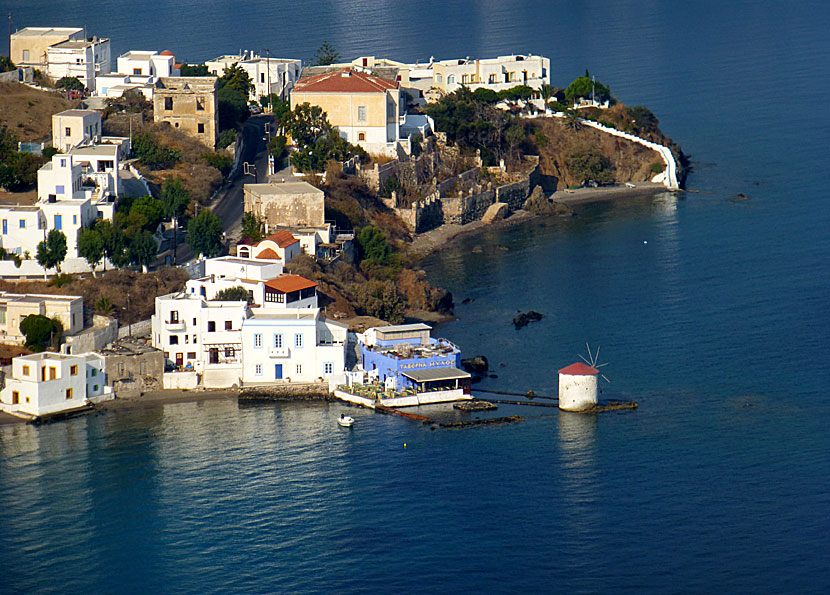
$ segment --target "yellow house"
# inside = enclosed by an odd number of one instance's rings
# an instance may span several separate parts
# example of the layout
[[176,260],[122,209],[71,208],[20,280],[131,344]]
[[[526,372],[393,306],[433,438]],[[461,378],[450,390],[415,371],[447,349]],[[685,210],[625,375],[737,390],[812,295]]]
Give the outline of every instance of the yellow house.
[[380,78],[348,67],[340,70],[300,79],[291,94],[291,109],[304,103],[319,106],[327,115],[329,121],[348,142],[361,146],[370,153],[393,153],[401,137],[400,129],[406,118],[406,94],[400,88],[398,82]]

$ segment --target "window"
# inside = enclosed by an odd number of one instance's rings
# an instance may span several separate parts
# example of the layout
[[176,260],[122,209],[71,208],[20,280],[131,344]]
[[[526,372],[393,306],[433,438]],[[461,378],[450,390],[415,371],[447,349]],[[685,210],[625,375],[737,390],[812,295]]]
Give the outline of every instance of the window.
[[327,374],[332,374],[333,370],[333,363],[329,362],[325,362],[324,365],[324,373]]
[[73,389],[71,388],[67,388],[65,391],[66,399],[69,400],[73,398]]
[[205,125],[202,123],[198,123],[197,126],[197,132],[201,134],[203,134],[205,131]]
[[52,366],[49,367],[49,372],[50,380],[53,380],[57,378],[56,369],[56,367]]
[[488,78],[488,83],[490,84],[494,84],[497,82],[496,78],[496,74],[490,74]]
[[303,374],[302,373],[302,366],[301,364],[297,364],[296,367],[296,373],[299,375]]
[[173,98],[171,97],[165,97],[164,100],[164,109],[169,111],[173,109]]
[[367,120],[367,107],[365,106],[358,106],[357,111],[358,109],[357,114],[358,114],[357,118],[359,122],[366,122]]
[[197,324],[197,320],[194,316],[193,321],[193,326],[196,326]]
[[232,330],[232,321],[225,321],[225,330],[229,330],[228,331]]
[[13,391],[12,394],[12,404],[15,405],[19,404],[19,392],[17,391]]
[[191,360],[192,360],[196,358],[196,352],[188,352],[187,354],[187,358]]
[[258,348],[262,346],[262,335],[260,334],[255,334],[254,337],[254,346]]
[[260,83],[264,83],[266,82],[265,77],[265,73],[260,73]]
[[274,337],[274,347],[277,349],[281,349],[283,346],[283,338],[282,334],[275,334]]
[[196,110],[199,111],[204,111],[205,109],[205,99],[203,98],[196,98]]
[[235,354],[235,349],[232,347],[226,347],[224,351],[226,359],[227,358],[233,358]]
[[78,373],[78,367],[77,365],[74,365],[70,366],[70,375],[72,376],[76,376]]
[[262,375],[262,365],[260,364],[256,364],[255,367],[255,374],[258,376]]
[[435,74],[436,82],[441,83],[442,83],[443,79],[442,75],[440,74]]
[[468,84],[470,81],[470,76],[466,74],[463,74],[462,77],[462,84]]
[[94,385],[93,387],[93,391],[97,392],[99,389],[99,385]]
[[25,229],[26,227],[26,220],[24,219],[20,219],[19,222],[19,228],[21,229]]
[[171,311],[170,314],[170,322],[173,323],[177,323],[179,320],[179,315],[178,311]]
[[216,330],[216,325],[215,321],[208,321],[207,326],[208,333],[209,332],[215,332]]
[[30,374],[30,368],[28,365],[24,365],[22,369],[22,374],[25,376],[29,376]]
[[186,344],[189,343],[189,335],[184,335],[185,342]]
[[197,343],[197,335],[195,334],[193,335],[192,336],[193,342],[194,344]]
[[455,82],[455,76],[453,75],[448,75],[447,78],[447,84],[454,84]]
[[73,225],[77,225],[77,221],[78,219],[77,215],[73,215]]
[[91,375],[92,377],[96,377],[98,373],[98,369],[94,368],[92,368],[91,371]]
[[24,62],[28,62],[29,60],[30,55],[30,51],[28,50],[23,50],[22,53],[22,61]]
[[178,345],[179,343],[179,339],[178,335],[170,335],[169,340],[169,344],[172,345]]
[[303,342],[303,338],[302,334],[298,333],[294,335],[295,341],[295,347],[300,348],[302,348]]
[[[71,128],[69,127],[65,127],[65,136],[71,136]],[[62,166],[64,165],[62,161]]]
[[366,140],[366,136],[365,132],[359,132],[358,135],[358,141],[364,141]]

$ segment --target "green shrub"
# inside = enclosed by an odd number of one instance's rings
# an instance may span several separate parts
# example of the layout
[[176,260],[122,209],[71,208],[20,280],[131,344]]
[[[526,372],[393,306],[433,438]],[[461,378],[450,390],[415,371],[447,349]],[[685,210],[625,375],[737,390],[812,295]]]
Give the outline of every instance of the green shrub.
[[233,161],[228,155],[217,153],[205,153],[202,157],[210,166],[215,168],[221,172],[223,176],[227,176],[233,168]]
[[220,149],[225,149],[236,141],[237,134],[235,129],[229,129],[221,132],[219,136],[217,147]]
[[665,163],[655,162],[650,167],[651,172],[655,174],[658,174],[663,172],[665,168]]

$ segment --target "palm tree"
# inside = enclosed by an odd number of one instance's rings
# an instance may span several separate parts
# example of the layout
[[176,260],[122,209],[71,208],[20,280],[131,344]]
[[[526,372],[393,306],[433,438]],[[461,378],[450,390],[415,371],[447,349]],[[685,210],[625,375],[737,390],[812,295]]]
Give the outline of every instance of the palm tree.
[[571,130],[575,131],[579,131],[583,126],[583,122],[576,109],[570,109],[566,112],[565,121],[565,126]]

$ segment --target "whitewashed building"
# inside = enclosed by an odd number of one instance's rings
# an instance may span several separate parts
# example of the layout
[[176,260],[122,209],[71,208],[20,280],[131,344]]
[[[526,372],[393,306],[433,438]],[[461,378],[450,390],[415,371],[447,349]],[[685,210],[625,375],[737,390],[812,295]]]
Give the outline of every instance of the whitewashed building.
[[174,53],[166,50],[161,52],[151,51],[133,50],[119,56],[116,61],[116,71],[96,77],[96,95],[112,98],[119,97],[129,90],[134,90],[143,94],[148,100],[152,100],[155,84],[160,77],[178,77],[180,73],[176,66]]
[[271,383],[281,381],[311,382],[328,378],[335,374],[342,374],[344,370],[348,329],[346,325],[323,318],[318,308],[303,310],[287,310],[280,311],[257,309],[243,324],[242,338],[243,358],[243,381],[247,384]]
[[101,113],[96,110],[72,109],[57,113],[52,116],[52,146],[65,154],[74,147],[83,144],[100,142],[102,133]]
[[47,49],[47,75],[56,81],[64,77],[77,77],[87,89],[94,90],[96,86],[95,79],[98,74],[108,74],[111,70],[110,39],[93,36],[85,39],[70,39],[51,46]]
[[525,85],[538,90],[544,85],[550,85],[550,59],[542,56],[530,54],[526,55],[510,55],[487,59],[461,59],[437,61],[430,62],[433,75],[433,86],[445,93],[451,93],[464,86],[474,90],[478,88],[487,88],[496,92],[521,85]]
[[186,284],[186,293],[210,300],[214,300],[220,291],[237,287],[242,287],[248,291],[248,299],[251,304],[260,305],[265,304],[265,282],[280,276],[283,271],[282,261],[276,260],[261,260],[255,259],[228,256],[209,259],[205,260],[205,276],[190,280]]
[[89,399],[97,397],[109,392],[104,371],[104,357],[94,353],[71,355],[43,352],[13,358],[11,375],[6,378],[5,386],[0,393],[3,409],[12,414],[21,413],[33,416],[42,416],[80,408],[87,404]]
[[221,77],[227,68],[236,64],[248,74],[255,87],[250,92],[249,100],[256,101],[270,93],[278,96],[283,100],[287,99],[296,82],[300,77],[303,66],[301,60],[264,57],[260,54],[247,51],[242,54],[234,55],[224,55],[204,62],[209,71],[217,76]]
[[280,261],[284,264],[290,262],[303,251],[303,247],[299,240],[290,232],[286,230],[282,230],[276,232],[257,243],[253,245],[241,245],[237,246],[237,252],[239,256],[256,259],[267,260]]

